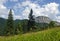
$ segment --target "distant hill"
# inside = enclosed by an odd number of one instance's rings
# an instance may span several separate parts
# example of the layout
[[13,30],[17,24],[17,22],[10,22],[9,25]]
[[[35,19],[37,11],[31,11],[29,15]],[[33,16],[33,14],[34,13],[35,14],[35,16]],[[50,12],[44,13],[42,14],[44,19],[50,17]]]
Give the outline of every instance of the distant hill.
[[2,18],[0,18],[0,27],[4,25],[6,21],[6,19]]
[[[6,20],[8,19],[0,18],[0,27],[4,27],[4,25],[6,24]],[[17,24],[24,21],[29,21],[26,19],[21,20],[17,19],[13,21],[15,22],[13,23]]]
[[[0,18],[0,35],[3,33],[4,29],[6,26],[6,20],[8,19]],[[18,24],[19,22],[20,24],[27,21],[27,19],[21,20],[17,19],[15,20],[14,21],[14,26],[15,28]]]
[[6,19],[2,18],[0,18],[0,34],[2,34],[5,26]]

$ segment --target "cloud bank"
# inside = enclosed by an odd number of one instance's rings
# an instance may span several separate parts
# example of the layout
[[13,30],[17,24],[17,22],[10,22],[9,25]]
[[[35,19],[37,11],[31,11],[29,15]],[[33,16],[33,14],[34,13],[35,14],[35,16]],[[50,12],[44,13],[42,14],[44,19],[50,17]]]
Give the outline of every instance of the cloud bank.
[[59,4],[55,3],[56,2],[45,4],[46,5],[42,5],[42,8],[39,4],[33,3],[30,1],[25,1],[20,4],[21,3],[19,3],[13,7],[16,9],[20,8],[20,10],[23,6],[24,7],[26,8],[22,11],[22,15],[19,17],[22,17],[24,19],[28,19],[28,16],[30,12],[30,9],[33,9],[33,15],[37,16],[35,17],[40,16],[46,16],[54,20],[58,21],[58,16],[57,16],[60,12],[58,8],[59,6]]
[[[15,7],[14,5],[12,12],[13,10],[14,19],[28,19],[28,15],[29,15],[31,8],[33,11],[33,15],[37,16],[35,17],[40,16],[46,16],[56,21],[59,21],[60,23],[60,16],[56,16],[60,14],[60,10],[58,9],[59,5],[58,3],[52,2],[41,6],[40,4],[36,3],[38,1],[32,2],[29,0],[24,1],[20,3],[20,2],[17,1],[19,0],[11,0],[9,1],[15,2],[19,2],[15,4]],[[3,1],[0,0],[0,17],[7,18],[9,10],[5,5],[2,5],[8,1],[8,0],[1,0]],[[18,12],[19,9],[19,14],[17,14]],[[14,12],[17,11],[17,13]]]

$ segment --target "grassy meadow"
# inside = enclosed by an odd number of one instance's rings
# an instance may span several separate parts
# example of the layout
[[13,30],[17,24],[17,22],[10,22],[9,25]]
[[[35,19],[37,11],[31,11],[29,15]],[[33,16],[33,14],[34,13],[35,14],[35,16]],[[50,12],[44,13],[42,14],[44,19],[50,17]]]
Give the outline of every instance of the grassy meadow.
[[36,32],[30,32],[25,34],[12,36],[0,36],[0,41],[60,41],[60,28],[59,27],[57,28],[58,27],[54,28],[42,31]]

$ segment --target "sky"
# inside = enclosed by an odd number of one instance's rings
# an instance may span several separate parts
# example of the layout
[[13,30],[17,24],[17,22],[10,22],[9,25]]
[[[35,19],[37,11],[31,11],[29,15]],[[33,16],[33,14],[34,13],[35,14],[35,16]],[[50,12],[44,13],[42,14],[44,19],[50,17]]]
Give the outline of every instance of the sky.
[[60,22],[60,0],[0,0],[0,17],[8,19],[6,18],[8,18],[9,10],[12,9],[13,18],[16,19],[28,19],[28,15],[29,15],[31,8],[33,10],[33,14],[35,17],[40,16],[44,16],[48,17],[53,20],[56,21]]

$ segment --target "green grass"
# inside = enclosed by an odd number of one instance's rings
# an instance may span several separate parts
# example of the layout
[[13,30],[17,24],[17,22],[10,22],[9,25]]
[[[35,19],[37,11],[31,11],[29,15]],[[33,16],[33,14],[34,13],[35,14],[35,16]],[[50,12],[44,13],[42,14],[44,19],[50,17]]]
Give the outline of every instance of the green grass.
[[10,36],[4,37],[5,36],[0,36],[0,41],[60,41],[60,28],[53,28],[51,29],[50,29],[42,31],[36,32],[32,32],[21,35]]

